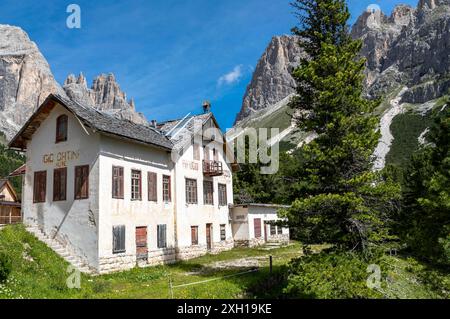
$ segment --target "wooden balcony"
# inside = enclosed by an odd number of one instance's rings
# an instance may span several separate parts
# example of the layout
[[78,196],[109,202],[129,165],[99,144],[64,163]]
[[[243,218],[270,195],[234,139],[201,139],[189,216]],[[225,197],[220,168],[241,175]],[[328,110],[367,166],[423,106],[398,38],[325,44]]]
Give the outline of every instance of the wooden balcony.
[[223,175],[223,169],[222,162],[219,161],[203,160],[203,174],[206,176],[212,177],[215,176],[219,176]]

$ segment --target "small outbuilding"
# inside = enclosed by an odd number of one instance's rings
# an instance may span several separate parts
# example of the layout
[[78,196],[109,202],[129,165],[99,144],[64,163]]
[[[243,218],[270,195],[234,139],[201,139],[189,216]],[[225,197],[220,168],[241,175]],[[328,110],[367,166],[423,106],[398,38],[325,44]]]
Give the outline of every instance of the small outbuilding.
[[272,224],[281,220],[277,213],[279,209],[290,207],[285,205],[265,204],[251,203],[249,204],[245,204],[233,205],[231,209],[232,228],[235,246],[241,246],[252,247],[268,243],[274,243],[289,244],[289,228]]
[[6,179],[2,179],[0,182],[0,225],[11,224],[18,223],[22,221],[21,212],[21,204],[15,191],[11,183]]

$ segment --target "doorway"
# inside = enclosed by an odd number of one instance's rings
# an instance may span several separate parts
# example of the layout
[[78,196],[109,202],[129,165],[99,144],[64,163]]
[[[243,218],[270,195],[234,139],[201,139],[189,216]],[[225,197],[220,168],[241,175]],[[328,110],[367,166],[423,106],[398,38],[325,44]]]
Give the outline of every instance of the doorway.
[[148,258],[147,234],[147,227],[136,227],[136,258],[141,261],[143,260],[147,260]]
[[208,251],[212,249],[212,224],[206,224],[206,239],[207,249]]

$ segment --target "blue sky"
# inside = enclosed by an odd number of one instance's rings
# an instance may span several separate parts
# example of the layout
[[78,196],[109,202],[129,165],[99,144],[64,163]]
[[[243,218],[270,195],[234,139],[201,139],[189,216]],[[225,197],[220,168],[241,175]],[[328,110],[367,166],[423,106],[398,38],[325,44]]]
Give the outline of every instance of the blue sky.
[[[288,0],[120,0],[116,1],[104,0],[88,1],[82,0],[62,1],[1,0],[0,5],[0,23],[21,26],[37,44],[49,63],[57,81],[62,83],[69,73],[77,74],[81,71],[87,76],[89,86],[97,74],[112,72],[127,95],[135,99],[137,110],[144,113],[148,119],[164,120],[181,117],[190,112],[199,113],[203,99],[209,99],[212,103],[212,108],[223,130],[231,127],[241,106],[243,96],[257,62],[273,35],[290,34],[290,30],[296,23]],[[419,0],[348,0],[353,22],[369,4],[378,4],[385,13],[390,13],[396,4],[403,3],[415,6]],[[71,2],[81,6],[81,29],[69,29],[66,25],[66,8]]]

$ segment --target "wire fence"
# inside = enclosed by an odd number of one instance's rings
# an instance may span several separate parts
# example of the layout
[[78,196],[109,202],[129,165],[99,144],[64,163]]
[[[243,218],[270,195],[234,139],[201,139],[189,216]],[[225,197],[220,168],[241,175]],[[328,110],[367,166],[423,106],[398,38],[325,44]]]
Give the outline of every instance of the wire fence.
[[[169,275],[169,294],[172,299],[174,298],[174,289],[192,286],[199,285],[211,282],[225,279],[233,277],[242,276],[249,274],[258,272],[260,265],[256,266],[252,266],[253,269],[232,274],[222,276],[203,280],[199,281],[182,284],[174,285],[171,277]],[[272,273],[273,257],[279,257],[287,255],[295,256],[297,254],[289,253],[282,253],[275,256],[270,255],[258,256],[243,259],[248,260],[253,260],[256,258],[262,259],[263,258],[267,258],[269,265],[270,273]]]

